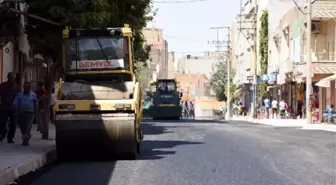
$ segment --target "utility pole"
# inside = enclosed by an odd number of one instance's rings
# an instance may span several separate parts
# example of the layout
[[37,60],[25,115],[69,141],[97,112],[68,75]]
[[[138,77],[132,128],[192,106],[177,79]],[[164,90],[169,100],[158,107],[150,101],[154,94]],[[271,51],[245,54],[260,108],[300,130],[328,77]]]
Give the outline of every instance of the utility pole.
[[257,95],[258,91],[257,90],[258,86],[258,82],[257,71],[258,65],[257,67],[258,62],[257,43],[257,20],[258,16],[257,11],[258,7],[257,0],[255,0],[255,6],[254,10],[255,10],[253,18],[254,20],[254,55],[254,79],[253,96],[254,94],[253,101],[253,118],[257,118]]
[[210,43],[215,44],[217,49],[216,48],[217,54],[218,62],[220,62],[220,52],[221,44],[225,41],[220,41],[219,38],[219,30],[228,28],[226,27],[212,27],[209,29],[215,29],[217,32],[217,36],[216,41],[212,40],[213,41],[208,41],[208,43]]
[[[228,113],[227,111],[228,117],[228,119],[230,119],[232,115],[231,106],[230,88],[231,76],[231,41],[230,27],[226,26],[222,27],[213,27],[209,29],[216,29],[217,31],[217,41],[215,42],[217,50],[218,60],[221,61],[219,60],[223,57],[220,57],[220,50],[221,44],[223,44],[226,42],[225,48],[226,46],[228,50],[224,51],[226,55],[223,59],[226,60],[227,70],[227,81],[226,79],[227,87],[227,107]],[[219,41],[219,30],[221,29],[226,29],[227,31],[227,41]]]
[[231,53],[232,55],[231,38],[231,33],[230,27],[227,27],[228,31],[228,39],[227,62],[227,94],[227,111],[228,115],[227,117],[229,120],[232,116],[231,102],[231,98],[230,94],[231,90],[230,86],[231,82],[231,64],[232,60]]
[[306,122],[307,124],[311,124],[312,122],[312,112],[311,107],[312,107],[311,103],[312,85],[312,70],[311,51],[311,43],[312,27],[311,22],[312,24],[312,17],[311,0],[307,0],[307,28],[306,32],[307,36],[307,69],[306,67],[307,72],[306,79],[306,118],[307,116]]

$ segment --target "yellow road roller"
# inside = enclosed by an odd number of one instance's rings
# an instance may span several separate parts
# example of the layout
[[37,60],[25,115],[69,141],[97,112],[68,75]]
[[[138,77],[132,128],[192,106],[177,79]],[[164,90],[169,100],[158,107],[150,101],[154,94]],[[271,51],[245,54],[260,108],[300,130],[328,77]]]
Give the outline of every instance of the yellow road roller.
[[55,109],[56,145],[57,154],[59,159],[71,159],[72,157],[95,156],[131,159],[135,159],[140,151],[140,144],[143,138],[140,126],[143,108],[142,101],[142,93],[139,84],[135,79],[134,68],[132,31],[127,24],[123,27],[117,28],[85,29],[76,29],[66,28],[63,32],[63,75],[59,82],[57,95],[57,101]]

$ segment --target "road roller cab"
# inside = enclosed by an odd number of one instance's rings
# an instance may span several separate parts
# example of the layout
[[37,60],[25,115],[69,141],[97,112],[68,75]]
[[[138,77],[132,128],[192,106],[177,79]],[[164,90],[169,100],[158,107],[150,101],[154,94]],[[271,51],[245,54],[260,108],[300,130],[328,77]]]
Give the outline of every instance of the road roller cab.
[[173,79],[160,79],[155,83],[156,87],[156,90],[153,95],[153,104],[150,111],[153,118],[154,119],[165,118],[180,119],[182,110],[182,108],[180,104],[180,95],[177,89],[176,81]]
[[82,29],[64,29],[63,34],[63,75],[58,88],[58,98],[56,106],[56,147],[59,158],[69,158],[72,154],[81,152],[81,154],[90,155],[101,154],[105,156],[117,156],[131,158],[135,158],[140,149],[140,144],[142,137],[140,126],[142,115],[142,96],[139,84],[135,79],[134,68],[133,53],[132,30],[126,25],[122,28]]

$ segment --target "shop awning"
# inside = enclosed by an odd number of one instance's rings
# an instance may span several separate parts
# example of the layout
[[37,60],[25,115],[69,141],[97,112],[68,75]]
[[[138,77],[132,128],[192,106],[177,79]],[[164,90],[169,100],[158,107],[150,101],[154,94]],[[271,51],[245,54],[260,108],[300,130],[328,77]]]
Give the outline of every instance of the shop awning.
[[335,80],[336,80],[336,74],[335,74],[331,76],[330,76],[320,80],[320,81],[315,84],[315,86],[322,87],[330,88],[329,87],[331,86],[331,82]]

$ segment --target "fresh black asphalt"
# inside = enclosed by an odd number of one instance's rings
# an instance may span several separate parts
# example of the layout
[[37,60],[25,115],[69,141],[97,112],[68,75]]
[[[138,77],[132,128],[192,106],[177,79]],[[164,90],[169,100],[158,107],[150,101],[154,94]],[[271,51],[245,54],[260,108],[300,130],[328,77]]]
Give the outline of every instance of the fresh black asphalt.
[[332,132],[322,131],[303,130],[298,128],[280,128],[239,121],[219,122],[207,120],[159,121],[145,120],[142,126],[145,136],[142,147],[142,152],[137,161],[124,161],[110,162],[106,161],[62,163],[55,166],[39,177],[35,179],[31,185],[155,185],[336,185],[336,134]]

